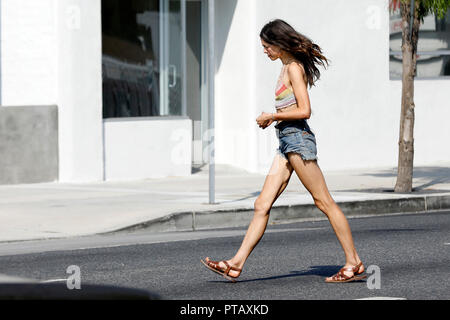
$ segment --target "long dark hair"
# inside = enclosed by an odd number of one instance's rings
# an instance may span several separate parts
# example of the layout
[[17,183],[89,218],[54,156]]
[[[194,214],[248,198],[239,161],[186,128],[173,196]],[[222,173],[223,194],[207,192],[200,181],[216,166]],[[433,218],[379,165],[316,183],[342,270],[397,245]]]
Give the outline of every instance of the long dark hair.
[[276,19],[266,24],[262,29],[259,37],[268,43],[276,46],[287,52],[291,53],[295,59],[302,63],[304,68],[309,86],[313,86],[320,77],[320,72],[316,65],[321,65],[326,68],[329,63],[326,57],[322,55],[322,51],[320,47],[304,35],[298,32],[290,25],[284,21],[279,19]]

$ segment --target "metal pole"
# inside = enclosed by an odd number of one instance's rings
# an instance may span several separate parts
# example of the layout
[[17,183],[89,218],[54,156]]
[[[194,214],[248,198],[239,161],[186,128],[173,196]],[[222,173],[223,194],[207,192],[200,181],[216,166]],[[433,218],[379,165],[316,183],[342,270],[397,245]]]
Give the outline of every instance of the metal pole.
[[168,70],[168,52],[169,34],[168,30],[169,26],[168,21],[168,0],[159,0],[160,12],[159,32],[160,40],[160,59],[159,63],[160,81],[160,110],[159,114],[163,116],[167,116],[168,104]]
[[187,40],[186,35],[187,32],[186,27],[186,0],[181,0],[181,32],[182,36],[181,49],[181,57],[182,79],[182,115],[187,117],[187,89],[186,91],[187,80],[186,51],[186,44]]
[[214,123],[215,115],[214,113],[215,105],[214,101],[215,97],[214,93],[215,89],[215,18],[215,0],[208,0],[208,31],[209,29],[208,37],[209,75],[208,74],[209,84],[208,104],[209,132],[210,145],[209,154],[209,204],[215,204],[215,147],[214,130],[215,128]]

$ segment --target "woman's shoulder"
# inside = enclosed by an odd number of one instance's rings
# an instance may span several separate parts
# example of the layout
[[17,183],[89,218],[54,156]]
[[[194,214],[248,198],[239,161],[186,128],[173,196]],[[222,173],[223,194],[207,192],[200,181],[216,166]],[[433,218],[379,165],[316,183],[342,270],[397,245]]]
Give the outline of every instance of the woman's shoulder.
[[305,69],[302,63],[298,61],[294,61],[290,63],[289,63],[287,67],[287,71],[289,78],[300,76],[306,83],[307,81],[307,79]]
[[289,72],[302,72],[300,73],[305,74],[305,70],[302,63],[298,61],[293,61],[288,64],[287,68]]

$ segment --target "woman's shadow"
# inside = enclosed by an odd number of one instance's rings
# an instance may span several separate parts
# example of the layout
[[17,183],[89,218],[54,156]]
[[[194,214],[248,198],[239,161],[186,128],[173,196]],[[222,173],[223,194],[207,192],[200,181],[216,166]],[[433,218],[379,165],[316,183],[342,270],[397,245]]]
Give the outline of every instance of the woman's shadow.
[[[274,280],[278,279],[298,277],[305,276],[312,276],[329,277],[337,273],[343,266],[329,265],[327,266],[310,266],[308,270],[296,271],[292,271],[288,274],[271,276],[269,277],[249,279],[247,280],[237,280],[237,282],[242,283],[246,283],[260,281]],[[229,282],[227,281],[212,281],[215,282]],[[363,282],[363,280],[357,280],[356,282]]]

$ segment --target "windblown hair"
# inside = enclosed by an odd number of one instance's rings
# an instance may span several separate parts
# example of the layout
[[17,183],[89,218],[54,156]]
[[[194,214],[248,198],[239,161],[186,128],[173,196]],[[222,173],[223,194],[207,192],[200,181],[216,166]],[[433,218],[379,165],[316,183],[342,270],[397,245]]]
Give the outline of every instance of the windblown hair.
[[260,38],[268,43],[276,46],[287,52],[291,53],[295,59],[302,63],[304,68],[309,86],[312,87],[320,77],[320,72],[317,65],[321,65],[326,68],[329,63],[326,57],[322,53],[321,48],[316,44],[312,42],[309,38],[298,32],[294,28],[284,21],[279,19],[276,19],[266,24],[260,32]]

